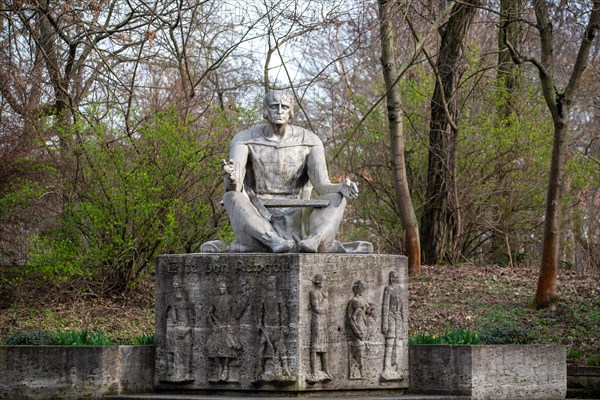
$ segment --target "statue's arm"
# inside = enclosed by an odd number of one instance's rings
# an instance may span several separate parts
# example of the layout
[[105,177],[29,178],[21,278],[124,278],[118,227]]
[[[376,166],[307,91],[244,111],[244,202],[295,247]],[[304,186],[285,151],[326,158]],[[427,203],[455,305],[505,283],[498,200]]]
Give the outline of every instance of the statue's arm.
[[315,290],[316,291],[311,291],[309,295],[310,297],[310,309],[317,314],[323,314],[324,311],[322,305],[322,299],[319,298],[320,294],[319,292]]
[[360,310],[360,306],[356,299],[352,299],[349,304],[347,310],[347,314],[348,322],[353,332],[359,340],[363,340],[363,333],[357,323],[358,314]]
[[345,197],[352,200],[358,196],[358,188],[356,184],[347,178],[342,184],[332,184],[329,178],[327,165],[322,144],[311,147],[308,159],[308,170],[309,178],[314,188],[319,196],[331,193],[340,193]]
[[390,292],[389,287],[386,286],[385,290],[384,288],[384,293],[382,303],[382,332],[385,336],[388,332],[388,328],[389,328],[388,322],[389,314]]
[[248,146],[244,143],[235,140],[230,144],[230,157],[229,161],[223,160],[224,185],[227,191],[236,191],[240,192],[243,188],[243,184],[246,172],[246,168],[249,152]]
[[309,178],[318,195],[341,192],[340,191],[342,184],[332,184],[330,180],[325,156],[323,146],[321,145],[312,146],[308,157],[308,161],[307,165]]

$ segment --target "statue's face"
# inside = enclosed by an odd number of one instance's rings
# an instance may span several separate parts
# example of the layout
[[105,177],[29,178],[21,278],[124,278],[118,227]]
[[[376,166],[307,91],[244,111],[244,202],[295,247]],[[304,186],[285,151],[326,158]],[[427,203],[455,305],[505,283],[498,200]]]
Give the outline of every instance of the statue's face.
[[276,277],[272,276],[271,276],[267,278],[267,288],[269,291],[273,291],[276,290],[277,284]]
[[176,300],[182,300],[184,299],[184,295],[182,289],[178,287],[176,287],[174,293]]
[[398,274],[394,272],[392,272],[389,276],[389,283],[392,284],[399,284],[400,282],[400,278]]
[[353,290],[355,294],[360,296],[361,295],[363,294],[366,288],[366,284],[363,282],[358,282],[353,286]]
[[323,280],[324,280],[323,276],[319,275],[316,275],[313,280],[313,285],[314,283],[315,287],[319,288],[323,286]]
[[266,107],[265,114],[267,115],[267,119],[273,124],[286,124],[290,121],[292,113],[292,106],[290,102],[281,96],[275,93],[275,94],[270,95]]
[[220,283],[218,286],[218,290],[220,294],[225,294],[227,291],[227,287],[225,283]]

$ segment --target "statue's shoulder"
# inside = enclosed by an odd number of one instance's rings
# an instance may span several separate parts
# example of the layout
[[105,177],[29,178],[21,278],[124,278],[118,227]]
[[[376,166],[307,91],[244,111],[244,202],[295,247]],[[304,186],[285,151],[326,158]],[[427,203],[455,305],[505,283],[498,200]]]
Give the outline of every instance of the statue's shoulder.
[[[273,144],[264,138],[263,133],[268,125],[264,124],[260,124],[251,127],[236,134],[231,141],[231,145],[243,145],[247,144],[266,145],[272,146]],[[285,143],[289,146],[303,145],[306,146],[323,146],[322,142],[316,134],[304,128],[297,126],[292,126],[293,132],[293,137],[286,142]]]
[[293,126],[295,140],[305,145],[312,146],[323,146],[322,142],[316,134],[311,131],[301,127]]
[[260,125],[256,125],[251,127],[236,134],[231,141],[231,144],[245,144],[249,143],[254,142],[262,137],[262,131],[266,125],[261,123]]

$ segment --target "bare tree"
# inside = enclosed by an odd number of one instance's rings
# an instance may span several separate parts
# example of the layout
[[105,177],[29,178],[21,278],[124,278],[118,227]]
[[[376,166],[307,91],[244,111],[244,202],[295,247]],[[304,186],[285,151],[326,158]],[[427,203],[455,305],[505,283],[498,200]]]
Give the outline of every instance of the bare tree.
[[392,17],[394,13],[393,3],[385,0],[379,0],[381,45],[382,49],[381,61],[383,66],[383,74],[387,91],[387,105],[391,155],[396,201],[400,211],[400,216],[404,231],[405,248],[408,254],[409,264],[409,274],[416,275],[420,274],[420,247],[418,222],[414,211],[408,182],[405,162],[403,122],[401,97],[399,88],[397,84],[398,72],[396,61]]
[[477,0],[455,3],[447,23],[441,29],[441,40],[438,58],[434,66],[436,82],[431,105],[431,113],[429,137],[429,153],[426,200],[421,218],[421,236],[422,250],[425,263],[433,265],[443,260],[454,262],[456,258],[457,239],[459,235],[460,224],[460,209],[457,196],[456,159],[458,128],[456,121],[457,107],[455,93],[457,86],[458,70],[463,44],[468,28],[476,10]]
[[560,239],[562,216],[561,212],[567,154],[570,115],[582,76],[587,66],[590,53],[597,30],[600,29],[600,0],[591,1],[589,10],[586,14],[587,22],[567,84],[564,88],[560,88],[555,70],[553,21],[550,14],[551,3],[543,0],[533,0],[532,5],[535,12],[536,22],[535,26],[539,33],[541,54],[539,59],[522,55],[508,40],[508,35],[504,35],[506,45],[509,49],[513,60],[516,64],[531,63],[537,69],[544,98],[553,120],[554,126],[552,157],[548,181],[544,229],[544,235],[540,271],[535,299],[535,307],[542,308],[550,306],[557,301],[557,274],[559,261]]

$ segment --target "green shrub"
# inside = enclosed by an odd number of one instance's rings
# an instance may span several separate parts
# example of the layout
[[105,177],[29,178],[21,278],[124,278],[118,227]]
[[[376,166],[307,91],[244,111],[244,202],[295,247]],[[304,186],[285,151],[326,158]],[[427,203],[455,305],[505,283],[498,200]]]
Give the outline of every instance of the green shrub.
[[459,328],[447,333],[442,336],[442,340],[447,344],[453,344],[476,345],[481,343],[481,342],[477,334],[468,330]]
[[138,345],[154,345],[155,343],[155,339],[154,335],[144,334],[142,334],[142,335],[134,339],[133,344]]
[[569,359],[577,359],[581,358],[582,354],[581,350],[577,349],[570,348],[569,350],[568,348],[567,357]]
[[409,337],[409,344],[441,344],[439,338],[437,336],[424,333],[418,333],[414,335]]
[[18,332],[8,337],[5,342],[6,345],[51,345],[55,344],[54,336],[49,333],[44,331],[31,331],[27,332]]
[[[69,330],[51,333],[43,331],[36,331],[18,332],[8,337],[5,342],[6,345],[51,345],[74,346],[107,346],[123,344],[114,342],[103,332],[98,332],[83,330],[80,331]],[[125,344],[142,345],[155,345],[155,335],[148,334],[142,334]]]
[[86,329],[81,331],[70,331],[58,332],[54,334],[55,343],[58,345],[75,346],[107,346],[115,344],[102,332],[88,332]]
[[[213,207],[221,193],[220,170],[219,160],[224,157],[220,144],[212,139],[213,127],[196,129],[174,110],[158,113],[138,126],[135,135],[125,135],[105,124],[83,125],[72,128],[87,138],[77,145],[72,154],[82,155],[77,159],[81,181],[64,183],[64,190],[69,200],[65,203],[61,222],[57,228],[43,232],[31,238],[32,248],[28,272],[54,282],[81,277],[101,282],[105,290],[123,290],[135,284],[152,271],[156,254],[175,251],[188,252],[193,244],[228,235],[222,227],[225,214]],[[215,115],[215,123],[224,118]]]
[[419,333],[409,338],[409,344],[434,344],[465,345],[476,345],[481,343],[477,334],[465,329],[459,328],[439,336],[421,333]]
[[496,328],[483,329],[478,333],[482,344],[528,344],[533,342],[533,338],[527,330],[519,327],[494,327]]
[[589,366],[600,366],[600,355],[594,355],[592,356],[591,356],[586,359],[586,365]]

